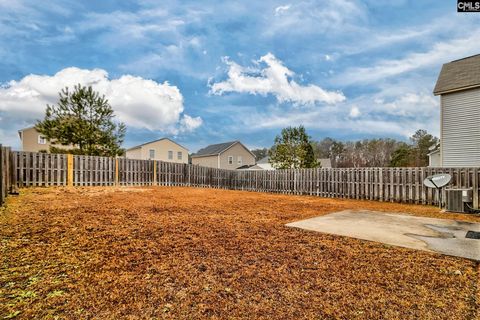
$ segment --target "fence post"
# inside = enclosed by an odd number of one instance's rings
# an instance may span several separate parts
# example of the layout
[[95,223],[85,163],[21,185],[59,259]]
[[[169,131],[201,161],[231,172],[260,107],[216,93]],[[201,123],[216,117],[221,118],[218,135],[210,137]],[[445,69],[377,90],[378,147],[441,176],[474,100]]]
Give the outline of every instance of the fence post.
[[0,206],[3,205],[5,198],[6,194],[5,189],[6,185],[4,183],[4,174],[6,173],[4,169],[4,159],[3,161],[4,153],[4,149],[0,143]]
[[115,186],[118,186],[119,184],[119,163],[118,158],[115,158]]
[[157,161],[155,160],[153,160],[153,185],[157,185]]
[[16,189],[15,187],[16,183],[16,179],[15,175],[16,171],[14,165],[15,157],[14,159],[14,154],[11,148],[9,147],[6,149],[8,150],[7,154],[8,160],[8,165],[7,170],[8,178],[7,193],[15,193]]
[[74,168],[73,159],[73,154],[67,154],[67,186],[72,187],[73,187],[73,166]]
[[473,191],[473,208],[475,209],[479,209],[479,172],[477,168],[474,168],[473,171],[472,183]]

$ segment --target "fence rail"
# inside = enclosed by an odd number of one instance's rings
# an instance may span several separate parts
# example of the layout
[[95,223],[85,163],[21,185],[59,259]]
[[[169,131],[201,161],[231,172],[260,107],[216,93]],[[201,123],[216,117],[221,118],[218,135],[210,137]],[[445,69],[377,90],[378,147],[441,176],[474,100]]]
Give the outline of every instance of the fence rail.
[[114,185],[131,186],[159,185],[166,186],[188,186],[294,194],[314,195],[323,197],[361,199],[437,205],[439,201],[437,193],[433,190],[424,186],[423,181],[427,176],[438,173],[448,173],[452,175],[450,187],[477,188],[480,177],[480,168],[329,168],[245,171],[210,168],[187,164],[172,163],[150,160],[136,160],[121,158],[115,158],[22,152],[5,151],[5,155],[10,152],[13,171],[9,176],[13,178],[17,187],[70,185],[75,186],[110,186]]

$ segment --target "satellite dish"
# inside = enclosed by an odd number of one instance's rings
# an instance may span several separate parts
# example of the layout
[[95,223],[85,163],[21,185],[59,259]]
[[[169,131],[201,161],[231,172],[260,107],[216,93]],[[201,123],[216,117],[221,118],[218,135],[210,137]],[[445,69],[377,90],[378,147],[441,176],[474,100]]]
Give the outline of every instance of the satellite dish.
[[451,181],[451,175],[442,173],[443,174],[437,174],[430,176],[426,177],[423,183],[426,187],[438,189],[441,188],[446,185]]

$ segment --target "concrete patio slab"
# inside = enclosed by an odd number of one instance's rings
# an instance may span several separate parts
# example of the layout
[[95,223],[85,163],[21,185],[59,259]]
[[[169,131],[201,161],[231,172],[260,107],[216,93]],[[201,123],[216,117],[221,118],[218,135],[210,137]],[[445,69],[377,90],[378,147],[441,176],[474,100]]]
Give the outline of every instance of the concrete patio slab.
[[444,219],[440,219],[364,210],[348,210],[286,224],[286,226],[367,240],[398,246],[434,252],[476,260],[480,262],[480,240],[465,238],[467,231],[480,231],[480,223],[475,223]]

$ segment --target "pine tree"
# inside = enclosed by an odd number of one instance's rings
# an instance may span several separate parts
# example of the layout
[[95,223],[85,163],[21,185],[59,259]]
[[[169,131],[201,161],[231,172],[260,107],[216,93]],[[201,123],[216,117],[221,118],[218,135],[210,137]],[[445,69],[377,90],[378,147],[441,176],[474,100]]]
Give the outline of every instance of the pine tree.
[[413,147],[413,154],[414,166],[423,167],[428,165],[428,158],[429,148],[437,144],[439,139],[430,134],[426,130],[420,129],[415,132],[415,134],[410,137]]
[[[45,116],[43,121],[38,121],[35,128],[53,144],[58,145],[51,147],[50,151],[57,153],[71,153],[87,155],[106,156],[115,156],[123,154],[121,147],[126,131],[126,126],[122,123],[117,123],[113,120],[115,116],[112,108],[104,96],[100,96],[98,92],[94,91],[91,86],[87,86],[76,85],[73,92],[69,91],[68,86],[59,93],[59,102],[55,105],[47,105]],[[57,146],[73,146],[75,149],[65,149]]]
[[392,154],[390,165],[392,167],[407,167],[412,166],[413,163],[412,156],[413,151],[411,146],[405,143],[402,143]]

